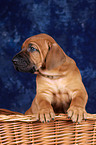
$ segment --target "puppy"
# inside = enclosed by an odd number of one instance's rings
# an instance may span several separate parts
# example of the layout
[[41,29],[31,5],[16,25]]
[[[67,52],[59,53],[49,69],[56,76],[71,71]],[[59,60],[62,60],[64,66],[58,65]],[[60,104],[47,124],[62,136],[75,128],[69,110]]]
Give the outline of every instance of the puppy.
[[87,102],[88,96],[85,88],[83,84],[80,72],[76,65],[75,61],[71,58],[67,56],[61,48],[52,37],[46,34],[39,34],[26,39],[22,46],[22,48],[20,52],[14,56],[13,60],[12,60],[17,71],[28,72],[32,73],[37,74],[36,81],[36,87],[37,85],[36,92],[37,92],[35,97],[30,108],[24,113],[27,114],[35,114],[37,120],[39,120],[42,122],[48,122],[55,117],[55,113],[68,113],[68,117],[70,117],[74,123],[76,120],[79,124],[82,120],[82,119],[86,119],[87,115],[85,108]]

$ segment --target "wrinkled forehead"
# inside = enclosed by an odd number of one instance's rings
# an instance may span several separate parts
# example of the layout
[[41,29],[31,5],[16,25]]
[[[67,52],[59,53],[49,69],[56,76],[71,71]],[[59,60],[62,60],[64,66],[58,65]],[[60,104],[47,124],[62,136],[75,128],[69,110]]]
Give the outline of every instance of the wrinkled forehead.
[[32,36],[26,39],[22,46],[23,47],[27,47],[28,44],[33,42],[40,46],[44,45],[44,44],[46,40],[51,42],[52,43],[56,42],[55,41],[52,37],[46,34],[41,34],[33,36]]
[[[22,46],[23,47],[21,48],[26,47],[31,43],[37,43],[35,44],[40,45],[41,42],[42,44],[42,39],[38,38],[30,37],[28,38],[24,41],[24,42]],[[44,41],[44,40],[43,39],[43,41]]]
[[36,49],[38,49],[40,53],[42,60],[44,59],[48,51],[49,47],[48,42],[49,42],[53,43],[51,42],[55,40],[50,36],[45,34],[40,34],[38,35],[32,36],[26,39],[21,48],[22,49],[26,50],[28,47],[30,43],[34,45],[32,46],[36,46]]

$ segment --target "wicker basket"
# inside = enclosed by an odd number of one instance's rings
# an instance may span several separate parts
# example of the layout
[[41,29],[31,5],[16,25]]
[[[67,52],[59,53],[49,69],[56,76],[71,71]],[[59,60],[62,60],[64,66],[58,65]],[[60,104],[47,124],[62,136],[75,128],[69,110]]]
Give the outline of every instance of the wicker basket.
[[75,123],[72,123],[71,120],[68,119],[66,115],[62,114],[56,115],[55,120],[48,123],[44,123],[36,122],[34,116],[30,116],[18,114],[18,116],[16,112],[12,112],[7,110],[1,109],[0,112],[0,145],[35,145],[75,145],[96,145],[96,115],[94,115],[88,114],[88,119],[85,121],[81,121],[83,122],[79,124]]

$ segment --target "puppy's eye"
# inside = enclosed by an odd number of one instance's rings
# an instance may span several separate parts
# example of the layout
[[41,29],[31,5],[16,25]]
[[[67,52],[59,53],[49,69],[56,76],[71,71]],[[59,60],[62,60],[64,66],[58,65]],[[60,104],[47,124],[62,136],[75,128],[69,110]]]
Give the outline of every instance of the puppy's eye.
[[30,52],[38,51],[39,53],[39,50],[34,47],[33,48],[33,44],[29,44],[28,47],[27,51]]
[[33,44],[29,44],[28,47],[28,49],[27,50],[31,52],[36,51],[36,49],[31,45]]
[[29,52],[33,52],[37,50],[33,47],[31,47],[26,50]]
[[33,47],[30,47],[30,51],[32,52],[37,50]]

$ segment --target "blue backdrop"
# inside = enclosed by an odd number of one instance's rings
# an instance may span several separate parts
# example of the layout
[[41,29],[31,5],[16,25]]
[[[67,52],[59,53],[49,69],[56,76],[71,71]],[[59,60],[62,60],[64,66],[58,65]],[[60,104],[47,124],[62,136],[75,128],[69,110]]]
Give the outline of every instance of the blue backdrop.
[[0,108],[4,108],[24,113],[26,109],[28,109],[32,101],[35,96],[36,91],[35,78],[36,76],[31,74],[23,73],[15,71],[15,70],[11,61],[13,56],[20,51],[20,48],[25,39],[31,36],[41,33],[46,33],[52,36],[58,43],[62,47],[66,54],[73,58],[76,62],[81,72],[84,84],[87,90],[89,97],[88,102],[86,108],[88,112],[92,113],[96,113],[96,0],[0,0]]

